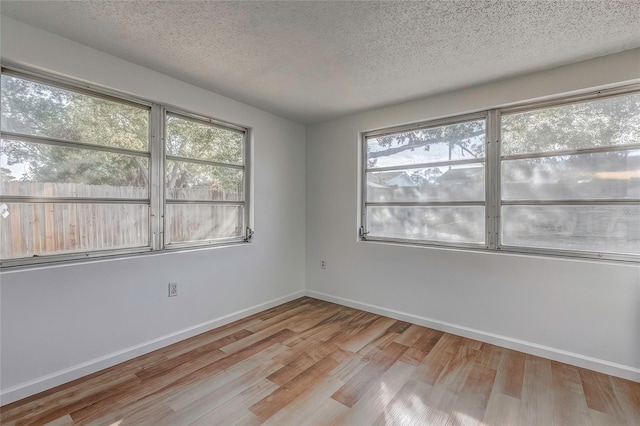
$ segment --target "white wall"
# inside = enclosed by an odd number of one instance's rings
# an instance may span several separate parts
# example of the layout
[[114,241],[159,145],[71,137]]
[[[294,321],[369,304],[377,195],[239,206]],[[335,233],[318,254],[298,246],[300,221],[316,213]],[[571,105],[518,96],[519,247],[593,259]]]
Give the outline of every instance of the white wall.
[[[70,41],[3,17],[1,23],[1,54],[3,59],[81,79],[158,102],[171,104],[194,112],[251,127],[253,132],[255,238],[253,244],[178,253],[147,255],[133,258],[2,273],[0,277],[1,328],[0,377],[4,403],[77,377],[231,320],[230,314],[244,315],[300,294],[304,287],[305,183],[305,130],[303,126]],[[179,297],[167,298],[167,283],[171,281],[179,282]]]
[[[474,111],[520,101],[640,79],[640,49],[505,81],[357,114],[307,127],[306,261],[306,285],[308,294],[468,336],[640,381],[640,267],[627,264],[416,247],[357,241],[358,211],[358,154],[359,132],[406,123]],[[327,270],[320,269],[320,259],[327,259]]]

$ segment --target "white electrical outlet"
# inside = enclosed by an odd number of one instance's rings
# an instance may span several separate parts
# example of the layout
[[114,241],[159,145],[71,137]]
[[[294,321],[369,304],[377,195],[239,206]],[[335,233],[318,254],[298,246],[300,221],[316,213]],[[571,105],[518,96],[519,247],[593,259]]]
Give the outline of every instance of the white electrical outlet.
[[168,295],[169,297],[173,297],[178,295],[178,283],[169,283],[168,288]]
[[326,260],[321,260],[321,267],[322,269],[326,269]]

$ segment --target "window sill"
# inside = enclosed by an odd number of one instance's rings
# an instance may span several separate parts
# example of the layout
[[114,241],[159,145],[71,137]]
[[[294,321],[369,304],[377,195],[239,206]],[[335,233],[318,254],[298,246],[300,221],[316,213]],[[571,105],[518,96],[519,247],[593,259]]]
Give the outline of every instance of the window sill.
[[463,252],[479,253],[493,255],[502,255],[519,257],[576,261],[599,262],[611,263],[619,265],[640,266],[640,256],[604,254],[583,252],[574,252],[558,250],[551,250],[533,249],[510,247],[502,247],[498,249],[491,249],[470,244],[464,245],[440,244],[429,242],[388,240],[384,239],[367,238],[366,240],[359,239],[358,242],[385,245],[401,246],[419,248]]
[[16,259],[16,262],[4,261],[0,269],[0,274],[25,271],[81,265],[142,258],[152,256],[161,256],[192,252],[213,250],[227,248],[237,246],[252,246],[253,242],[245,242],[242,240],[213,244],[213,243],[193,245],[185,245],[169,247],[162,250],[152,250],[149,248],[139,249],[126,252],[120,252],[107,255],[92,254],[92,256],[82,255],[70,255],[64,258],[58,257],[54,258],[44,256],[28,263],[18,263],[18,261],[23,261],[26,259]]

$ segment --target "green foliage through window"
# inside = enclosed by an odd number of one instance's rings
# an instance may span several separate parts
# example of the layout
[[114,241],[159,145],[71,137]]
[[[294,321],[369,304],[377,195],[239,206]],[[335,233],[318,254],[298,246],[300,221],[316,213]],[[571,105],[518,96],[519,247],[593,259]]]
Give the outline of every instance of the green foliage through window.
[[[1,77],[0,204],[0,261],[13,260],[46,258],[54,255],[84,255],[134,250],[162,249],[171,244],[211,243],[242,239],[246,224],[245,185],[245,131],[236,127],[176,113],[167,113],[162,122],[152,126],[152,117],[160,117],[161,105],[150,106],[113,96],[77,88],[73,85],[25,75],[3,69]],[[165,130],[164,148],[160,136],[152,138],[151,129],[161,127]],[[159,175],[151,171],[164,168],[162,182],[155,181]],[[163,200],[165,195],[167,202],[161,207],[155,200]]]

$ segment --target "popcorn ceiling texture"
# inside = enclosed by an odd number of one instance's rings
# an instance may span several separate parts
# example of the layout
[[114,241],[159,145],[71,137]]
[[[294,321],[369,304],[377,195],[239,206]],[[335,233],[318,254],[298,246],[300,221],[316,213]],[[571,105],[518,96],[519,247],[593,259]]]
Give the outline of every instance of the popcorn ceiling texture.
[[350,113],[610,54],[640,46],[640,0],[614,1],[467,1],[383,2],[221,2],[87,1],[1,2],[2,14],[204,88],[302,123],[313,123]]

